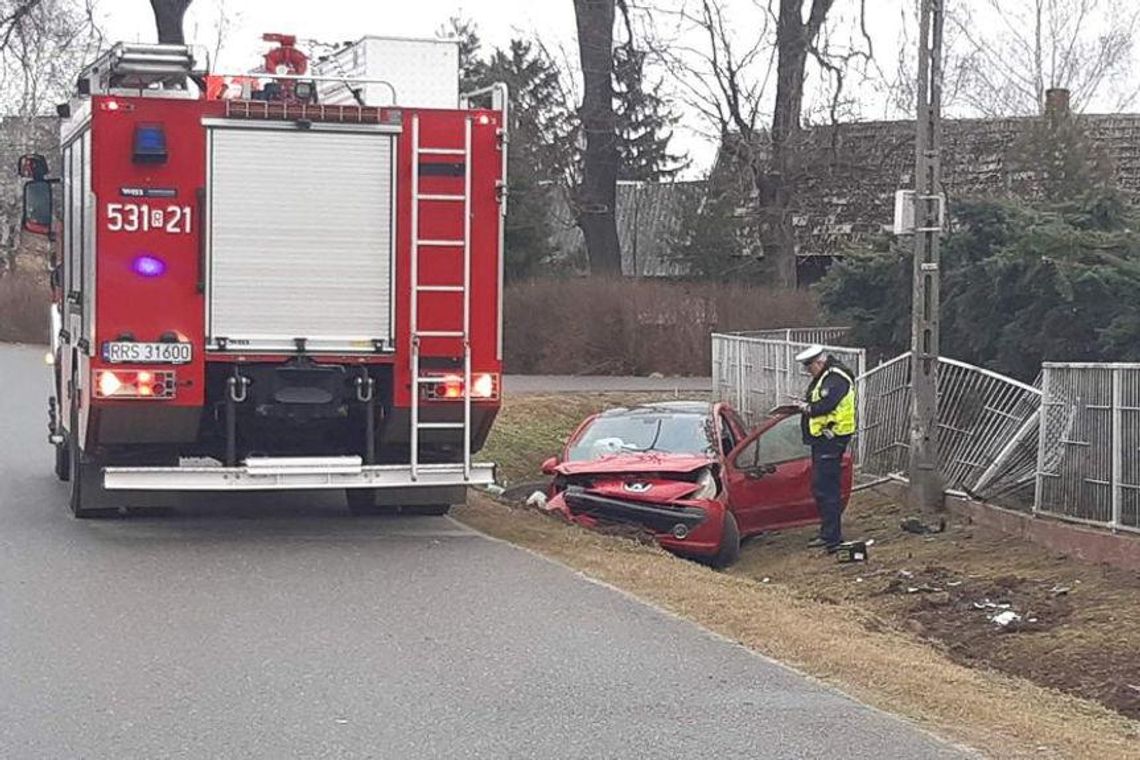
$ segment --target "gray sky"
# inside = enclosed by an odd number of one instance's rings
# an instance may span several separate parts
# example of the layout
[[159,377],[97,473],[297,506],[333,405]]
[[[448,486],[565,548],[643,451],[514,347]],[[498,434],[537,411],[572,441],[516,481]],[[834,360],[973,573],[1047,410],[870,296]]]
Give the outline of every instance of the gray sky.
[[[572,0],[423,0],[408,2],[375,0],[193,0],[185,25],[188,40],[213,49],[217,43],[220,9],[224,8],[230,20],[214,70],[241,72],[255,66],[267,44],[260,41],[262,32],[283,32],[323,42],[354,40],[366,34],[429,37],[453,14],[474,19],[487,46],[503,45],[513,36],[538,36],[561,62],[576,66],[575,27]],[[871,80],[849,75],[845,88],[854,103],[843,115],[865,119],[899,118],[884,91],[883,78],[893,78],[898,70],[900,48],[913,60],[915,0],[866,0],[868,31],[874,43],[876,61]],[[153,17],[147,0],[101,0],[102,25],[109,40],[154,40]],[[697,115],[678,106],[683,118],[675,147],[692,154],[695,172],[708,167],[716,147],[701,135],[707,130]],[[738,50],[755,38],[764,18],[765,0],[723,0],[730,16]],[[973,9],[972,32],[981,33],[1002,28],[990,6],[1028,10],[1033,0],[951,0],[952,5]],[[858,1],[838,0],[829,24],[835,45],[858,37]],[[638,4],[653,3],[659,8],[679,7],[681,0],[641,0]],[[809,87],[819,91],[818,69],[809,64]],[[948,103],[948,116],[973,115],[956,103]],[[705,39],[688,36],[679,43],[701,48]],[[1106,98],[1103,103],[1090,103],[1090,110],[1114,110]],[[762,78],[768,59],[764,56],[752,72]],[[659,30],[669,27],[668,14],[656,14]],[[1092,0],[1098,3],[1123,3],[1126,9],[1133,0]],[[806,116],[822,120],[826,115],[818,109]],[[769,99],[775,83],[767,89]]]

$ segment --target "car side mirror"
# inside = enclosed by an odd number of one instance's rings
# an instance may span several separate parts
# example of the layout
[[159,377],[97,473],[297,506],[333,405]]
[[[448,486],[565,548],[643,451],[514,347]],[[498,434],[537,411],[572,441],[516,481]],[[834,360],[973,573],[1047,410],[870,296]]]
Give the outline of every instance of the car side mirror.
[[555,469],[559,463],[558,457],[552,456],[544,461],[541,466],[541,470],[544,475],[552,476],[556,474]]
[[23,194],[22,229],[35,234],[50,235],[53,216],[52,193],[51,183],[42,179],[36,179],[28,182],[24,185]]

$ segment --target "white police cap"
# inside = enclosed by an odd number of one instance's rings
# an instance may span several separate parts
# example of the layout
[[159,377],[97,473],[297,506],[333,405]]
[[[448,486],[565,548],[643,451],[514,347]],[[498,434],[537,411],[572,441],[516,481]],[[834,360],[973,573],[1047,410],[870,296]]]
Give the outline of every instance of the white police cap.
[[822,345],[815,344],[804,350],[795,356],[795,360],[802,364],[809,364],[819,357],[824,354],[824,349]]

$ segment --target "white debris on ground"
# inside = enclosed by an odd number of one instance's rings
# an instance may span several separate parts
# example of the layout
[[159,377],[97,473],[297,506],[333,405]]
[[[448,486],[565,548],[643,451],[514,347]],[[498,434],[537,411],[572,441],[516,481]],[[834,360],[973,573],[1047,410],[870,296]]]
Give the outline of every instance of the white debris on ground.
[[541,491],[534,491],[526,500],[526,505],[540,509],[545,509],[547,504],[547,495]]

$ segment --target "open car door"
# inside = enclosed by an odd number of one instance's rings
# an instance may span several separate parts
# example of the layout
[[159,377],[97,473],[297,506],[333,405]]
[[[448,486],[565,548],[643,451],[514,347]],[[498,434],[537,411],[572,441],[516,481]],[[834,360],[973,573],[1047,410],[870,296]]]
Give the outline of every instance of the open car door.
[[762,531],[809,524],[819,520],[811,488],[811,450],[802,440],[799,414],[767,422],[751,433],[726,457],[724,481],[730,505],[736,517],[742,534],[754,534]]

